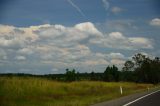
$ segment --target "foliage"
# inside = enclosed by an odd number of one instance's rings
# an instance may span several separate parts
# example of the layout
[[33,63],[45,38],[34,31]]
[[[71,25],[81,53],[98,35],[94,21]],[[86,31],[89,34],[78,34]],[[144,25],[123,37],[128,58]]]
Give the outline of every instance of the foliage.
[[155,59],[151,59],[148,57],[142,54],[139,53],[135,55],[132,59],[132,61],[126,61],[126,63],[124,65],[123,70],[126,71],[134,71],[132,75],[132,78],[133,76],[135,80],[133,81],[140,82],[151,83],[156,84],[160,82],[160,61],[158,57],[155,57]]
[[71,72],[69,69],[66,69],[66,75],[65,73],[66,77],[66,81],[75,81],[76,79],[76,73],[74,68]]
[[104,74],[104,80],[107,81],[119,81],[119,74],[120,76],[118,69],[114,64],[112,67],[108,66],[105,71]]
[[123,66],[122,71],[133,71],[134,69],[133,70],[134,66],[134,63],[132,61],[128,60],[124,63],[124,68]]

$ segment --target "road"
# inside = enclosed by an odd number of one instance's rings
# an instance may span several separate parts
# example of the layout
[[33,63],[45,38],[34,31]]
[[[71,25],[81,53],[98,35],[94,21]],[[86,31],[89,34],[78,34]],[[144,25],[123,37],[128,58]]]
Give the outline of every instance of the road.
[[130,102],[125,105],[122,106],[160,106],[160,90],[158,91],[157,91],[148,95],[146,95],[135,100]]
[[91,106],[160,106],[160,90],[155,90],[157,91],[153,90],[155,91],[143,92],[145,93],[139,93],[123,97],[119,98],[118,99],[104,102],[93,105]]

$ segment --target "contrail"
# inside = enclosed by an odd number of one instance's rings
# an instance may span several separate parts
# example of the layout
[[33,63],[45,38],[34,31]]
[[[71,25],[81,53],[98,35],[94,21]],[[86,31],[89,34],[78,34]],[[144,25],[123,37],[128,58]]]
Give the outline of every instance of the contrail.
[[83,17],[87,17],[85,15],[79,7],[70,0],[66,0],[79,12]]
[[104,5],[105,10],[107,11],[109,8],[109,2],[106,0],[102,0],[102,1]]

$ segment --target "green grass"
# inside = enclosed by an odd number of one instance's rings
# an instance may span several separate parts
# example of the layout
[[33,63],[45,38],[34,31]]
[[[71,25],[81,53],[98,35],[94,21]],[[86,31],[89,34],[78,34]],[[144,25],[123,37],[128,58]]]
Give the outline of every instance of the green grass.
[[[70,82],[72,83],[58,82],[54,81],[40,78],[36,78],[28,77],[27,78],[17,77],[10,78],[6,77],[1,77],[0,80],[0,106],[88,106],[95,103],[116,98],[134,93],[139,92],[146,90],[147,90],[147,87],[153,87],[153,85],[149,84],[139,84],[124,82],[117,82],[119,83],[113,82],[109,82],[88,81]],[[119,86],[123,86],[124,93],[125,94],[121,95],[119,90]]]

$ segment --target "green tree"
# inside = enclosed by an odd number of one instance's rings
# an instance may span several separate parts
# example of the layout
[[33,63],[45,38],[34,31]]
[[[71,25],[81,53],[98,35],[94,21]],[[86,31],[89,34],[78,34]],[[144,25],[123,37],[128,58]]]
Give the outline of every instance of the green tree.
[[104,81],[119,81],[119,76],[120,72],[119,72],[117,67],[114,65],[112,67],[108,66],[104,72]]
[[135,67],[141,67],[142,64],[146,58],[146,56],[140,53],[136,53],[138,54],[135,54],[132,58],[135,64]]
[[129,69],[134,67],[134,71],[135,78],[136,80],[134,81],[139,82],[152,83],[156,84],[156,83],[160,82],[160,61],[158,57],[154,58],[156,59],[151,59],[148,57],[140,53],[136,54],[132,59],[133,59],[134,66],[132,64],[131,66],[132,62],[128,62],[128,60],[124,65],[123,71],[124,70],[129,70]]
[[74,68],[71,72],[69,69],[66,69],[66,75],[65,73],[66,77],[66,81],[75,81],[76,79],[76,73],[74,72],[76,72]]
[[90,74],[90,76],[91,74],[90,79],[94,81],[97,80],[97,77],[95,73],[94,72],[93,70]]
[[104,81],[112,81],[113,79],[113,75],[111,73],[111,67],[109,65],[104,72]]
[[119,73],[118,69],[114,64],[112,68],[112,72],[114,79],[114,81],[119,81]]
[[133,71],[134,69],[134,63],[131,61],[129,60],[124,63],[124,67],[121,69],[124,71]]

